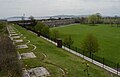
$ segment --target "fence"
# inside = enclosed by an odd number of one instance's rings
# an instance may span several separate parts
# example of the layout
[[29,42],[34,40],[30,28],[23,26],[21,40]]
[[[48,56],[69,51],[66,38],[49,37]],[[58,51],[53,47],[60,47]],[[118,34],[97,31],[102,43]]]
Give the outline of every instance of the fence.
[[[87,53],[86,53],[81,49],[77,47],[73,46],[68,46],[63,43],[63,47],[64,46],[79,53],[92,59],[101,63],[114,69],[118,71],[120,71],[120,68],[119,63],[116,63],[106,59],[104,57],[100,57],[94,54],[89,52]],[[45,37],[47,38],[55,42],[57,42],[55,40],[49,37]]]
[[77,52],[90,58],[101,63],[114,69],[120,71],[120,68],[119,63],[116,63],[106,59],[104,57],[100,57],[94,54],[90,53],[91,52],[86,53],[79,48],[78,47],[70,46],[69,46],[63,45]]

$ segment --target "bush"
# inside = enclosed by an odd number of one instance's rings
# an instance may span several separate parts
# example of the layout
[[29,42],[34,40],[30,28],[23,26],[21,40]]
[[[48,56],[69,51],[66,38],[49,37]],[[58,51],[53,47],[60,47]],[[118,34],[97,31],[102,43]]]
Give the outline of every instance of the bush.
[[49,27],[42,23],[43,22],[39,22],[35,25],[34,29],[36,33],[37,31],[38,35],[42,35],[48,37],[49,35]]
[[48,26],[44,26],[41,31],[41,34],[46,37],[49,37],[49,27]]
[[50,33],[51,40],[52,38],[54,42],[55,41],[56,41],[58,37],[59,39],[60,35],[58,30],[52,30]]
[[2,32],[3,28],[4,30],[5,24],[3,22],[0,22],[0,32]]
[[21,65],[18,59],[17,53],[14,44],[13,46],[13,42],[10,40],[11,39],[6,36],[0,36],[0,74],[3,74],[4,76],[5,77],[22,77],[22,74]]

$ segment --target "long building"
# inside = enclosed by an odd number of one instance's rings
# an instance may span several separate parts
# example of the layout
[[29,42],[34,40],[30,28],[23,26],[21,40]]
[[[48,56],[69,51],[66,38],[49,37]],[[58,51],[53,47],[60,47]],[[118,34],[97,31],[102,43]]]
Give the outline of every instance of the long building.
[[42,21],[45,25],[47,25],[51,27],[54,27],[62,25],[73,24],[75,23],[75,19],[63,19],[61,20],[54,20]]

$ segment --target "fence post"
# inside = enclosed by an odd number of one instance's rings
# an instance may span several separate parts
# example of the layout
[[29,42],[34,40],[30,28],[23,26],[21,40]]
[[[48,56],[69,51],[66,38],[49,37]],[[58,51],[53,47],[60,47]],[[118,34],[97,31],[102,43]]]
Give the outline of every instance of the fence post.
[[91,57],[91,51],[90,53],[90,59]]
[[93,55],[92,53],[92,59],[91,57],[92,60],[92,64],[93,62]]
[[75,47],[76,53],[77,51],[77,47]]
[[103,69],[104,67],[104,56],[103,58]]
[[83,60],[84,58],[84,49],[83,51]]
[[70,45],[68,45],[69,49],[70,51]]
[[68,45],[69,50],[70,52],[70,45]]
[[119,63],[117,63],[117,74],[118,76],[119,67]]

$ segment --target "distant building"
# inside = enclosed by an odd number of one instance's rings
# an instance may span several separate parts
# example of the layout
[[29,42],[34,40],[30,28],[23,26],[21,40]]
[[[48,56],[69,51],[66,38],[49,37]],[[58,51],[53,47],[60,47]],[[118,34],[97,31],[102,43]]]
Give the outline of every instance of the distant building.
[[4,19],[0,19],[0,22],[6,22],[8,20]]
[[47,25],[51,27],[57,26],[70,24],[74,24],[75,23],[75,19],[63,19],[61,20],[54,20],[42,21],[45,25]]

